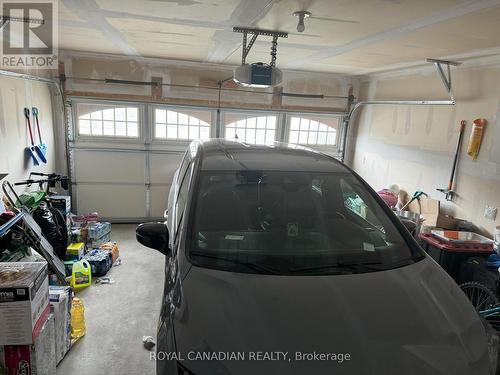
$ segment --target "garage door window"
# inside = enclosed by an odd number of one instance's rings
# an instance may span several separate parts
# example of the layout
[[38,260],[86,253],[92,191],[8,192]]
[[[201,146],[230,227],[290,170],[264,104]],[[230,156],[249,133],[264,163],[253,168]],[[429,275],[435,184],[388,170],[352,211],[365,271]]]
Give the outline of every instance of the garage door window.
[[253,116],[244,115],[235,113],[225,115],[225,138],[231,140],[235,140],[235,139],[246,142],[256,144],[265,144],[275,141],[277,116],[273,115]]
[[154,114],[154,119],[155,127],[154,131],[155,139],[174,140],[206,139],[210,138],[211,111],[207,111],[179,110],[179,111],[161,108],[156,108]]
[[82,136],[101,137],[116,137],[139,138],[139,108],[134,106],[120,106],[92,104],[79,103],[77,107],[78,130],[78,134]]
[[306,145],[329,146],[335,146],[337,143],[337,131],[339,123],[338,118],[309,118],[292,116],[290,119],[290,125],[289,142],[292,143]]

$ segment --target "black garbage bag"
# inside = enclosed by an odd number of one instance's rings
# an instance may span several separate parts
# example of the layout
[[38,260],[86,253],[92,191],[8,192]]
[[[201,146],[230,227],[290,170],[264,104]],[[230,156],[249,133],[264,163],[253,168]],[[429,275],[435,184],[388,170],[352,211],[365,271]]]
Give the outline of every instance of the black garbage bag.
[[63,232],[61,230],[66,230],[66,229],[57,224],[53,214],[48,206],[46,202],[41,202],[39,206],[33,213],[33,218],[41,228],[43,234],[47,240],[52,246],[56,255],[62,260],[64,260],[67,246],[67,233],[65,237]]
[[64,216],[57,208],[51,207],[49,205],[49,210],[50,210],[54,218],[54,220],[59,229],[61,233],[62,239],[62,243],[64,244],[65,250],[64,250],[66,253],[66,249],[69,244],[69,235],[65,217]]

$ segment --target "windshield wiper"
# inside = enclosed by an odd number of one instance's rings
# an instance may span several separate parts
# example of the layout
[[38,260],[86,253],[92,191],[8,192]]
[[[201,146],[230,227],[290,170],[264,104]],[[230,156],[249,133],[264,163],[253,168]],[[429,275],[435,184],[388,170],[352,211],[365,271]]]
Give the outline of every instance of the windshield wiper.
[[262,274],[278,274],[278,270],[267,266],[253,263],[249,263],[234,259],[217,255],[213,255],[207,254],[203,252],[191,251],[190,255],[212,259],[220,260],[243,266]]
[[312,271],[318,271],[332,268],[338,270],[340,274],[342,270],[357,271],[382,271],[389,270],[397,268],[411,264],[415,262],[415,260],[411,258],[405,259],[392,263],[386,264],[379,262],[338,262],[330,264],[299,268],[291,269],[290,270],[291,273],[303,272]]
[[339,272],[343,270],[360,271],[358,270],[365,271],[381,271],[387,268],[375,267],[375,265],[383,265],[379,262],[354,262],[350,263],[342,262],[337,262],[335,263],[315,266],[290,269],[291,273],[303,272],[312,271],[317,271],[329,269],[331,268],[339,270]]

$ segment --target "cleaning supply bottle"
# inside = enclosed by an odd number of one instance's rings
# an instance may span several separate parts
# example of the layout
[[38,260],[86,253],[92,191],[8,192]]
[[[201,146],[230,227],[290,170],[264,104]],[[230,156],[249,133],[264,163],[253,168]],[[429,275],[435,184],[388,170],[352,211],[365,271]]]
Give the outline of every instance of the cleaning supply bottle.
[[87,287],[91,285],[91,267],[87,260],[83,259],[73,264],[71,280],[70,284],[73,289],[81,289]]
[[83,301],[76,297],[72,299],[71,314],[71,340],[77,340],[85,335],[86,330]]
[[470,136],[467,154],[472,157],[473,161],[477,159],[479,152],[485,127],[487,123],[486,119],[479,118],[479,119],[474,120],[473,125],[472,131]]

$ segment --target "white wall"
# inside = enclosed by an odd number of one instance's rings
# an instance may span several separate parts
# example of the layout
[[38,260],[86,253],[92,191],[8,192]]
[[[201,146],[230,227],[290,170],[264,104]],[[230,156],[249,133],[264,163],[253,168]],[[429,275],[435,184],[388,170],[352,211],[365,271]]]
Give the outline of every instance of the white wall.
[[[7,180],[13,182],[28,178],[31,171],[44,172],[54,172],[56,164],[56,153],[55,148],[51,93],[46,83],[4,77],[0,77],[0,173],[9,173]],[[48,145],[48,164],[35,167],[30,159],[26,156],[25,148],[29,143],[29,137],[24,115],[24,107],[32,108],[34,105],[39,111],[39,118],[44,143]],[[34,141],[38,143],[38,137]]]
[[[453,70],[453,82],[456,100],[456,106],[366,106],[358,115],[357,127],[353,133],[354,150],[350,158],[354,169],[377,190],[395,182],[411,194],[418,189],[429,193],[432,198],[440,199],[445,211],[457,217],[471,221],[482,230],[491,234],[500,222],[500,212],[495,220],[485,219],[484,212],[486,205],[500,208],[500,105],[500,66],[461,68]],[[363,99],[374,100],[447,99],[447,94],[435,70],[423,73],[396,77],[374,78],[362,85],[361,94]],[[435,188],[447,188],[461,120],[466,120],[467,124],[461,151],[456,182],[457,197],[452,203],[443,201],[444,195]],[[473,122],[477,118],[484,118],[488,121],[478,159],[474,162],[466,153]]]

